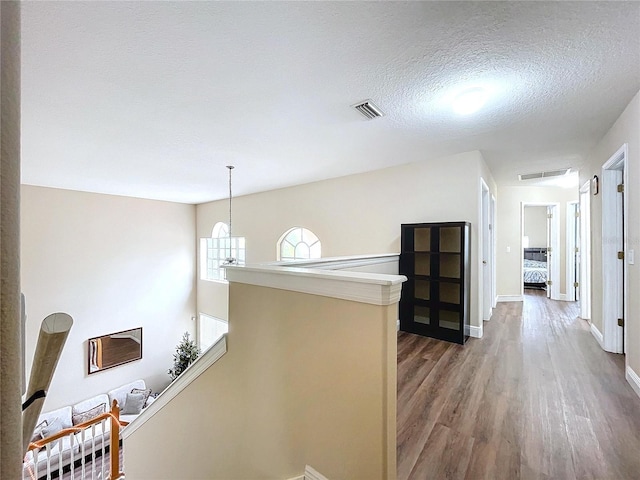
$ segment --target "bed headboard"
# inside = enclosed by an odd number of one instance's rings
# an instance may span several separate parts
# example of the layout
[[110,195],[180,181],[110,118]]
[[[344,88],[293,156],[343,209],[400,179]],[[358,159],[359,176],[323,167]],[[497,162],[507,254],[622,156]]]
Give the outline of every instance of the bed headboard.
[[547,247],[541,248],[524,248],[524,259],[539,261],[546,262],[547,260]]

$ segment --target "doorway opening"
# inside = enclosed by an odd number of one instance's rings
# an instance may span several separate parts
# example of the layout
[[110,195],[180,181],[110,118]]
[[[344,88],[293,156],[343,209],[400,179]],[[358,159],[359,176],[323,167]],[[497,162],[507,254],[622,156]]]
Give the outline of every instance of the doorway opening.
[[522,275],[522,295],[526,289],[534,289],[545,290],[547,297],[556,300],[560,299],[559,277],[560,279],[559,203],[522,203],[521,211]]
[[602,167],[602,247],[603,325],[603,346],[604,350],[615,353],[624,353],[626,349],[625,320],[627,316],[627,308],[625,294],[627,287],[627,270],[625,266],[626,261],[633,263],[633,250],[627,251],[627,209],[628,193],[624,191],[628,186],[627,175],[627,144],[624,144]]

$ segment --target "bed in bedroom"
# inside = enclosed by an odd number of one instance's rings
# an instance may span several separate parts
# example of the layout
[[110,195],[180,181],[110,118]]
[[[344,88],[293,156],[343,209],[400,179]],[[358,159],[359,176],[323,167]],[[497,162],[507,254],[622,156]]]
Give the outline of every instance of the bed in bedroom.
[[547,260],[547,248],[525,248],[524,251],[523,280],[525,288],[531,288],[546,289],[548,277]]

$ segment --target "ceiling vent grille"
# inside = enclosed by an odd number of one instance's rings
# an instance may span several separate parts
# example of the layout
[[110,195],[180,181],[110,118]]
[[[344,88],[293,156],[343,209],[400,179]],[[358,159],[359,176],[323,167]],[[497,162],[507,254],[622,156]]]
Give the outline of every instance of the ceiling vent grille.
[[548,171],[526,174],[518,174],[519,181],[536,179],[553,177],[566,175],[570,172],[570,168],[566,168],[564,169],[556,170],[552,171]]
[[372,100],[368,100],[352,105],[353,109],[354,108],[365,117],[370,120],[384,116],[384,113],[380,109],[380,108],[373,104]]

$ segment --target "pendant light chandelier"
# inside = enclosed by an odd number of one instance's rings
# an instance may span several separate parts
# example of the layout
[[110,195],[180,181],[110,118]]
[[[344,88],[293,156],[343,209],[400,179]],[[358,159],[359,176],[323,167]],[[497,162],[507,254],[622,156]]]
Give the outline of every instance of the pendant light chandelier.
[[229,212],[228,235],[227,243],[228,251],[227,255],[222,265],[227,266],[244,264],[245,241],[245,237],[232,237],[232,171],[235,167],[232,165],[228,165],[227,168],[229,172]]

